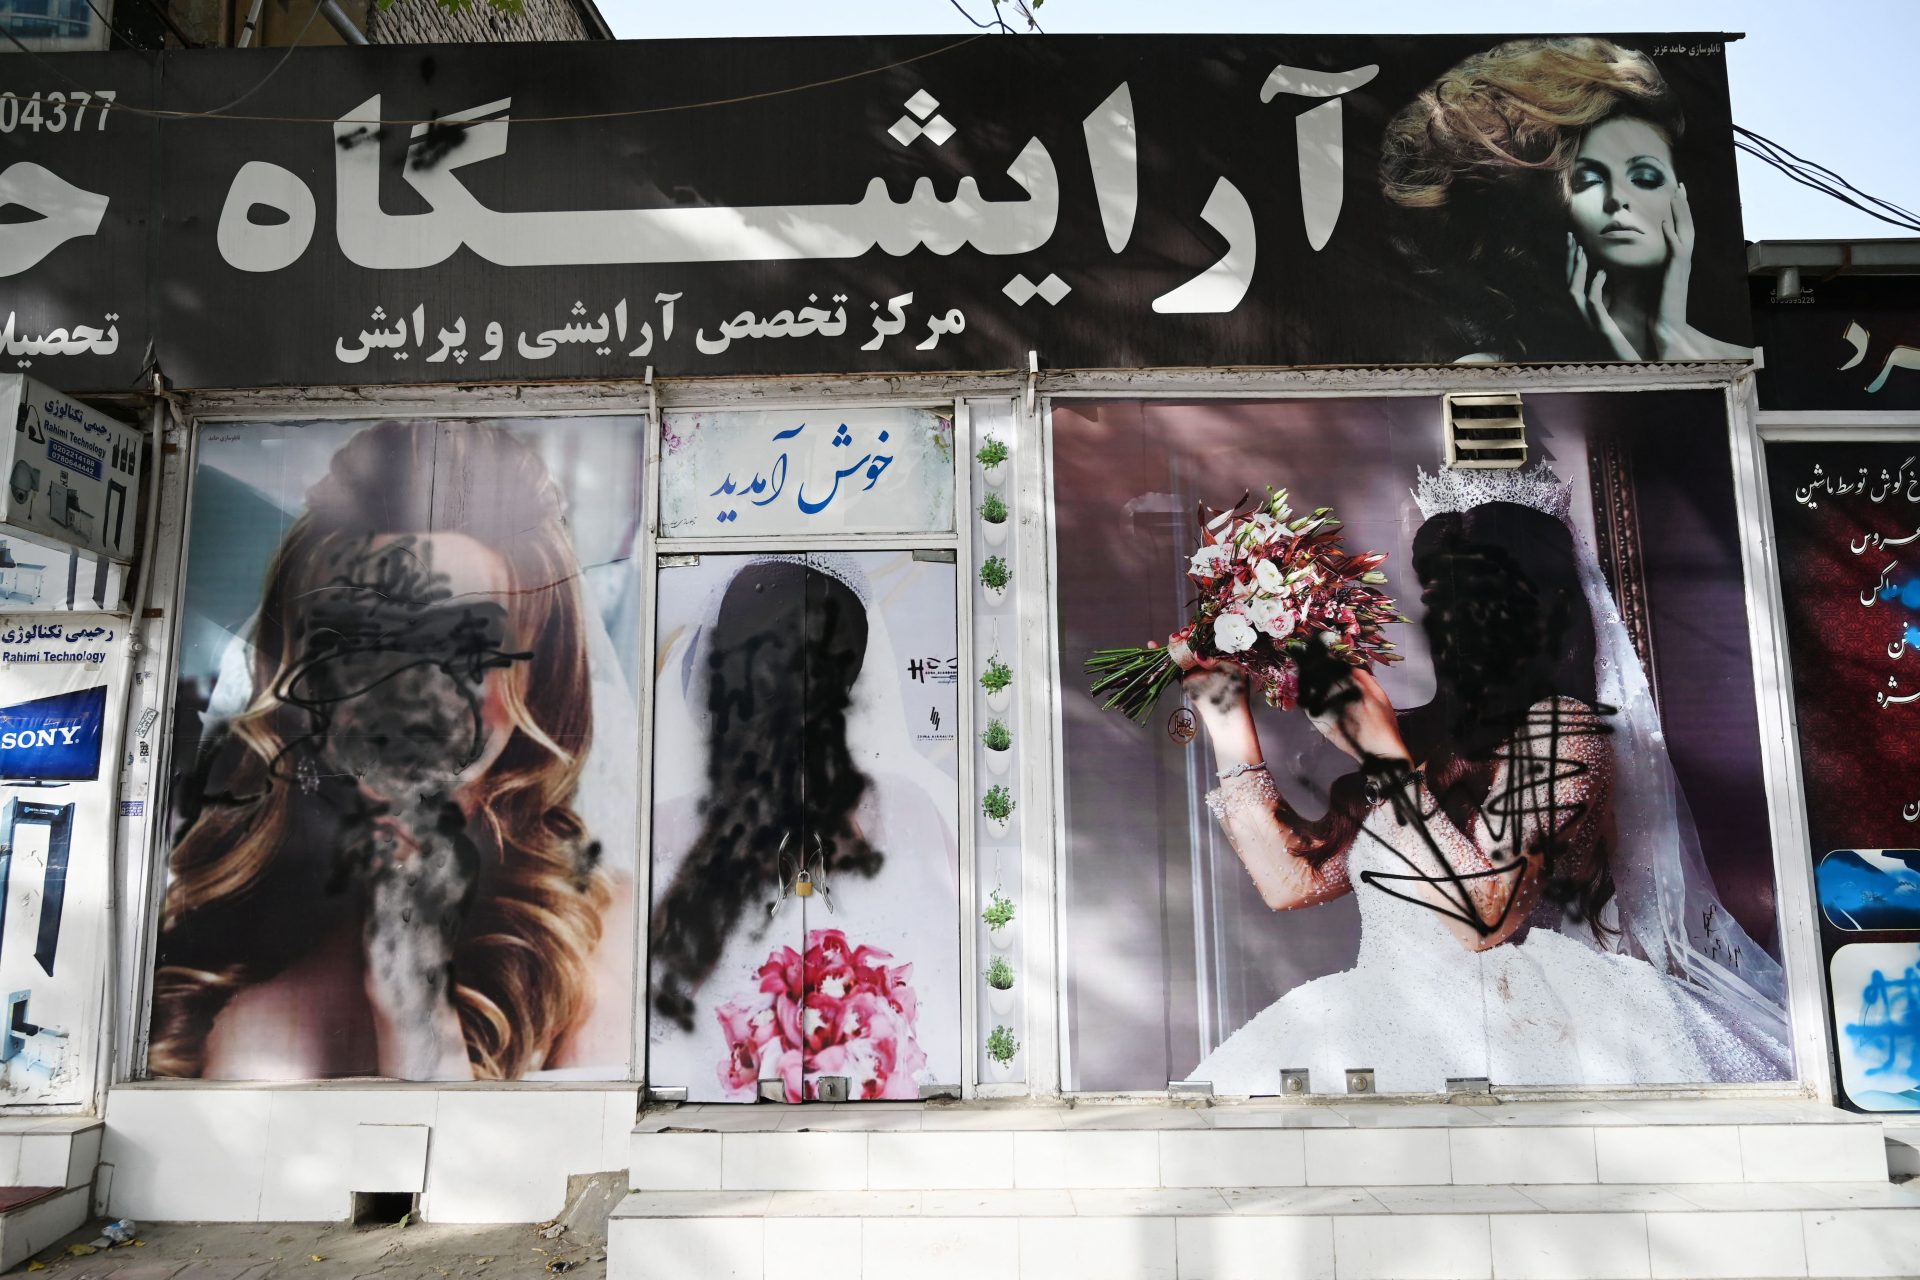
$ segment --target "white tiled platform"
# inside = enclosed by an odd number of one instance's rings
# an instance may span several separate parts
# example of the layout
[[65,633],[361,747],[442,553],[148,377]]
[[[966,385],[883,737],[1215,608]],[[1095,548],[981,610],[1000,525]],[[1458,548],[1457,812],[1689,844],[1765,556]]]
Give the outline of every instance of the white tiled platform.
[[610,1275],[616,1280],[774,1280],[813,1273],[829,1255],[837,1272],[872,1277],[1030,1277],[1034,1280],[1234,1280],[1238,1277],[1633,1277],[1888,1276],[1920,1274],[1920,1190],[1890,1183],[1880,1123],[1806,1102],[1674,1102],[1479,1105],[1000,1106],[683,1107],[645,1114],[633,1136],[633,1187],[611,1224]]
[[1371,1105],[1345,1107],[1281,1105],[1039,1107],[995,1105],[694,1106],[647,1112],[633,1132],[630,1168],[634,1190],[1084,1189],[1213,1186],[1337,1186],[1884,1181],[1889,1177],[1883,1129],[1876,1120],[1807,1102],[1675,1102],[1475,1105]]
[[91,1209],[92,1186],[102,1145],[103,1127],[98,1117],[0,1116],[0,1186],[62,1188],[56,1195],[0,1213],[0,1270],[9,1269],[82,1224]]

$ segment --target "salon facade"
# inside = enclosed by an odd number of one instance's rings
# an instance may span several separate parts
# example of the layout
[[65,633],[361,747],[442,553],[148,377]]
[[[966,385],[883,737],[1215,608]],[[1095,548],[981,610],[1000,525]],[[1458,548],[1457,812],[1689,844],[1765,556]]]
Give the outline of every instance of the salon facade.
[[[136,1219],[336,1220],[355,1192],[415,1192],[429,1221],[535,1221],[555,1215],[571,1175],[626,1168],[640,1104],[1282,1096],[1488,1088],[1506,1097],[1789,1096],[1877,1112],[1920,1082],[1850,1075],[1895,1052],[1821,922],[1795,690],[1822,678],[1795,653],[1770,531],[1813,473],[1783,478],[1758,416],[1722,36],[1569,39],[1236,37],[765,40],[553,46],[78,55],[28,67],[0,110],[0,151],[40,221],[3,226],[7,357],[32,377],[145,426],[157,479],[124,615],[135,621],[104,938],[94,1082],[44,1109],[106,1118],[100,1204]],[[1627,750],[1555,761],[1598,783],[1506,862],[1491,789],[1417,809],[1510,880],[1519,929],[1464,889],[1474,867],[1390,864],[1381,793],[1273,677],[1240,745],[1177,684],[1132,719],[1093,694],[1095,654],[1179,637],[1218,660],[1293,634],[1358,625],[1317,584],[1261,595],[1250,563],[1238,606],[1199,567],[1201,505],[1290,540],[1331,507],[1345,556],[1376,555],[1398,614],[1377,688],[1401,716],[1415,789],[1476,758],[1433,707],[1469,705],[1462,671],[1538,670]],[[1584,86],[1610,66],[1611,108],[1506,173],[1422,95],[1447,76]],[[1260,812],[1348,834],[1309,853],[1354,862],[1353,891],[1290,896],[1268,884],[1233,807],[1257,781]],[[1868,971],[1893,979],[1920,932],[1894,899],[1910,862],[1855,858],[1886,881]],[[1479,996],[1496,980],[1525,992],[1509,1026]],[[1460,588],[1467,563],[1505,566],[1487,598]],[[1897,603],[1898,572],[1847,588]],[[1484,638],[1540,637],[1540,663]],[[1361,587],[1336,554],[1311,579]]]

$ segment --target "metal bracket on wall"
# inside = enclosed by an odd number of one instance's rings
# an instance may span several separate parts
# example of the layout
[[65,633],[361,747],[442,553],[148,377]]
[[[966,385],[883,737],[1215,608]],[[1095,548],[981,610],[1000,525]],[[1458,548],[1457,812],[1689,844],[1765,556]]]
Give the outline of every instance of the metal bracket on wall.
[[1037,351],[1031,349],[1028,353],[1025,392],[1025,410],[1028,415],[1033,414],[1036,405],[1038,364]]

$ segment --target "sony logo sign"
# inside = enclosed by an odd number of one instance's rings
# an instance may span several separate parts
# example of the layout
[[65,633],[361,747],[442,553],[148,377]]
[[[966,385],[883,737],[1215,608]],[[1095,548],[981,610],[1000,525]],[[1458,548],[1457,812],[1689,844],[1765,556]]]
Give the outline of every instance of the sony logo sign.
[[83,731],[83,726],[73,726],[0,733],[0,750],[6,750],[66,745],[72,745]]

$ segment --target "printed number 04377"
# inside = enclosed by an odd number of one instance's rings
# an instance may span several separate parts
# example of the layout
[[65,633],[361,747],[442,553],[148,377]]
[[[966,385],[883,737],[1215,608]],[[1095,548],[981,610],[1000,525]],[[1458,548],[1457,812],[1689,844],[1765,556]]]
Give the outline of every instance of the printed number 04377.
[[104,131],[109,107],[117,98],[117,90],[69,91],[36,92],[23,98],[10,91],[0,92],[0,133],[11,133],[18,129],[54,132],[79,131],[86,122],[86,115],[90,108],[94,115],[93,124],[97,131]]

